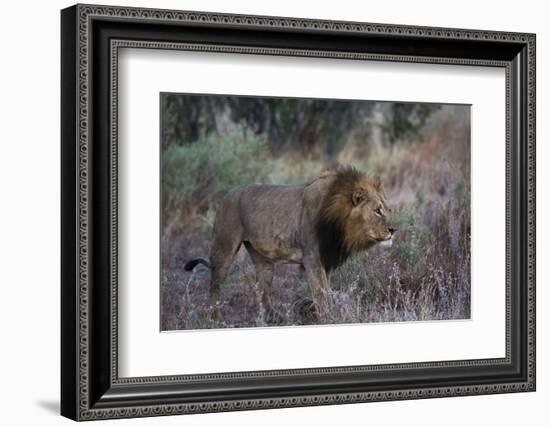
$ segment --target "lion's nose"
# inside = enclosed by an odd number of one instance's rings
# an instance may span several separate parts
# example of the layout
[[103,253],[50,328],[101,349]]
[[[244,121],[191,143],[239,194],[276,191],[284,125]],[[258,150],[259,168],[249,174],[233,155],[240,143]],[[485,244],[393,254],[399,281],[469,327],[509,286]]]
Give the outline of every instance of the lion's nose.
[[393,235],[395,233],[396,229],[392,227],[389,227],[388,230],[390,233],[391,234]]

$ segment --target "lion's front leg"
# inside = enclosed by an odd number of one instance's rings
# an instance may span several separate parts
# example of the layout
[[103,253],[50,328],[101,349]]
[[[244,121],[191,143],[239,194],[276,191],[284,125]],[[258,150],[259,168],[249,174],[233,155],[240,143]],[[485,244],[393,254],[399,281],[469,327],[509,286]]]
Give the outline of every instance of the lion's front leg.
[[330,285],[329,278],[319,259],[313,257],[307,258],[304,259],[304,268],[307,282],[310,288],[311,294],[316,315],[321,319],[326,317],[329,313],[330,299],[330,293],[329,295]]

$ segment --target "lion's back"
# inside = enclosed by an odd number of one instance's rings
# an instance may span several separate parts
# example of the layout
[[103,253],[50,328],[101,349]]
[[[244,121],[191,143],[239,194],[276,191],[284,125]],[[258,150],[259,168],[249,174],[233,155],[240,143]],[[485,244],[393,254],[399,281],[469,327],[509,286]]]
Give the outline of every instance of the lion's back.
[[240,212],[243,223],[245,227],[252,228],[261,227],[270,229],[274,232],[280,232],[284,227],[297,226],[297,221],[301,208],[303,195],[304,185],[276,185],[253,184],[242,187],[240,191],[239,204]]

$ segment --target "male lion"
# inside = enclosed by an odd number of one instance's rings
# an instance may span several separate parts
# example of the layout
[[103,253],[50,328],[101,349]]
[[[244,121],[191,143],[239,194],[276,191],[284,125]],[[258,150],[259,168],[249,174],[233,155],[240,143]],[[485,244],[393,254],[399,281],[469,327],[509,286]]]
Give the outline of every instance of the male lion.
[[330,172],[325,172],[309,183],[294,185],[276,185],[250,184],[234,188],[222,200],[215,217],[210,262],[199,258],[186,263],[184,269],[189,272],[199,263],[211,268],[209,295],[212,305],[219,301],[220,287],[224,282],[232,260],[243,243],[255,266],[257,279],[262,292],[262,302],[267,321],[273,318],[271,287],[275,263],[290,263],[299,264],[303,267],[312,295],[314,311],[320,316],[327,310],[327,295],[331,272],[345,261],[351,255],[370,248],[380,241],[390,245],[395,230],[390,224],[391,209],[387,203],[383,186],[379,178],[368,176],[351,167],[344,167]]

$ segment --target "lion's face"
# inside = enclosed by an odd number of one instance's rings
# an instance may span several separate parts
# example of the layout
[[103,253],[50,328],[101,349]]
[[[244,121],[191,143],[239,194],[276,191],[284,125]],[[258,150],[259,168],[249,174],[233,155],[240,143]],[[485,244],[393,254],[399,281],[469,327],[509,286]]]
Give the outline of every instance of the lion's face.
[[392,224],[392,209],[388,204],[382,184],[378,178],[365,177],[359,181],[355,190],[352,194],[351,204],[352,206],[346,228],[347,232],[346,238],[350,241],[355,249],[366,249],[380,242],[385,246],[391,246],[393,236],[395,229]]
[[380,243],[390,247],[395,229],[392,224],[391,216],[392,210],[388,204],[382,183],[379,178],[366,175],[351,167],[343,167],[332,174],[333,181],[322,203],[316,227],[321,249],[320,250],[324,265],[327,270],[333,269],[343,263],[347,257]]

